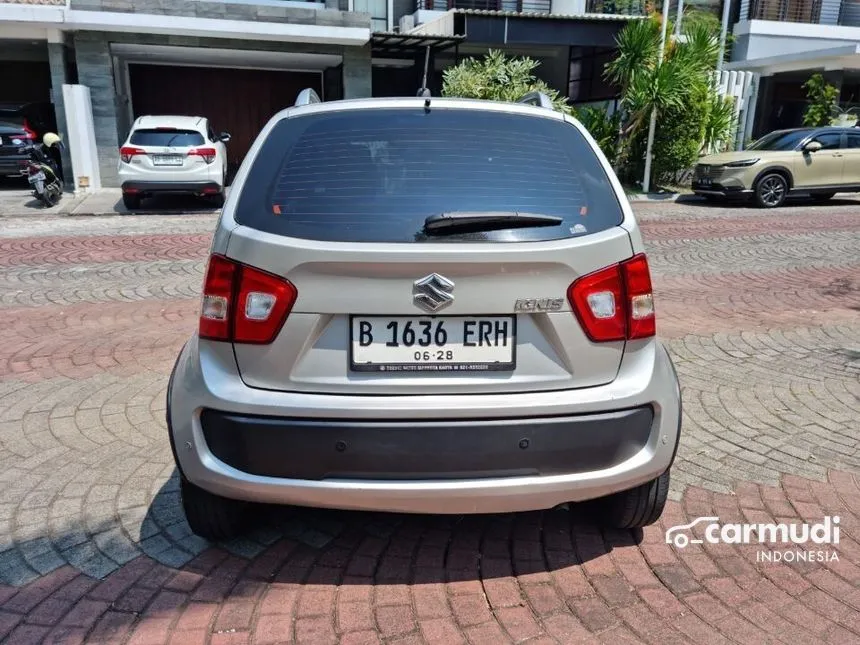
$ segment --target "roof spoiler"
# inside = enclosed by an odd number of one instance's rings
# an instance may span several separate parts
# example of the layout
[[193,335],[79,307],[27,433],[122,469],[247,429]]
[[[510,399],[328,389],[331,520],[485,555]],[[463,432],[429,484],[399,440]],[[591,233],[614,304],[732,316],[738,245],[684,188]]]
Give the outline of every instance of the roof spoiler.
[[306,88],[299,93],[296,99],[294,106],[302,106],[321,102],[321,100],[315,91],[311,88]]
[[537,91],[527,92],[516,102],[550,109],[554,109],[552,101],[547,94]]

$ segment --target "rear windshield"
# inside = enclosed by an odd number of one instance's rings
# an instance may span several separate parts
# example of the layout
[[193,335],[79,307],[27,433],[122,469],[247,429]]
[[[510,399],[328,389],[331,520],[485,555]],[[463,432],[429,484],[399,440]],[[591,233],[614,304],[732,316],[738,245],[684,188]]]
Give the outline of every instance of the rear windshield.
[[[619,224],[623,217],[620,205],[595,154],[575,126],[553,119],[473,110],[402,108],[375,110],[352,110],[283,119],[275,126],[256,157],[243,188],[236,213],[237,222],[265,232],[306,239],[350,242],[493,241],[532,241],[564,238],[601,231]],[[561,225],[429,236],[423,232],[424,219],[431,215],[461,212],[504,212],[535,213],[563,217]]]
[[198,146],[204,144],[204,138],[202,134],[193,130],[171,129],[138,129],[133,132],[130,138],[130,143],[134,145],[149,146],[179,147],[188,146]]
[[16,126],[23,126],[25,122],[25,118],[22,114],[9,110],[0,109],[0,123],[3,127]]

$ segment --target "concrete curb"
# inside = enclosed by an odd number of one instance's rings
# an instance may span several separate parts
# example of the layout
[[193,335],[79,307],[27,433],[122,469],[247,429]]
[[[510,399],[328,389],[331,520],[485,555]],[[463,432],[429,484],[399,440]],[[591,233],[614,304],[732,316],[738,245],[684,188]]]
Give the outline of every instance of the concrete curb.
[[89,217],[104,217],[108,216],[123,217],[152,216],[180,216],[185,215],[189,216],[202,215],[220,215],[220,209],[211,211],[201,210],[192,211],[188,210],[153,210],[149,211],[145,210],[133,211],[106,211],[84,210],[75,212],[61,213],[70,217],[78,217],[82,218]]
[[646,194],[640,193],[630,193],[626,195],[630,202],[695,202],[704,201],[703,197],[693,194],[688,194],[674,193],[668,194],[650,193]]

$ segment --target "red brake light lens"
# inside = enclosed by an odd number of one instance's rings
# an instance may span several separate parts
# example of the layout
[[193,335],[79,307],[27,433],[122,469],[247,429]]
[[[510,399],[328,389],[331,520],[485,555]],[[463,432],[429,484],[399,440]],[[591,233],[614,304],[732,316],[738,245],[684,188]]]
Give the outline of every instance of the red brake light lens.
[[200,156],[204,159],[207,164],[213,163],[216,157],[216,152],[215,148],[199,148],[197,149],[192,149],[187,152],[188,156]]
[[650,276],[646,255],[640,254],[624,262],[600,270],[577,279],[568,289],[568,299],[582,327],[589,339],[595,342],[605,342],[649,337],[655,335],[656,327]]
[[571,285],[568,291],[568,298],[584,331],[591,341],[604,342],[626,339],[626,318],[624,310],[624,297],[620,265],[614,265],[580,278]]
[[32,141],[37,139],[37,135],[35,131],[31,128],[29,123],[27,119],[24,119],[23,127],[24,133],[24,138]]
[[639,254],[621,264],[626,289],[628,314],[627,325],[627,339],[633,339],[650,337],[656,335],[656,323],[649,267],[645,254]]
[[130,163],[133,157],[137,155],[147,155],[146,151],[140,148],[135,147],[131,146],[123,146],[120,150],[120,154],[121,158],[124,163]]
[[234,297],[234,286],[238,265],[219,255],[212,255],[209,260],[203,290],[201,312],[199,324],[199,334],[201,338],[227,341],[231,340],[231,329],[230,316],[232,312],[231,302]]
[[212,255],[210,259],[204,284],[199,330],[200,337],[215,340],[243,343],[268,344],[277,336],[297,297],[297,291],[293,284],[275,275],[234,262],[220,255]]

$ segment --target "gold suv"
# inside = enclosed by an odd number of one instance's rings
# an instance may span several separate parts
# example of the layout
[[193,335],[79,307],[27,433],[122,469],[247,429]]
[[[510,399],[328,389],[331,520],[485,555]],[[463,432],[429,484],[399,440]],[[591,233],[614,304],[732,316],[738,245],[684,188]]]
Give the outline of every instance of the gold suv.
[[772,208],[782,205],[789,193],[807,193],[817,200],[828,200],[838,192],[860,192],[860,128],[819,127],[775,131],[761,138],[745,150],[702,157],[696,167],[692,187],[695,193],[711,199],[733,196],[751,196],[759,207]]

